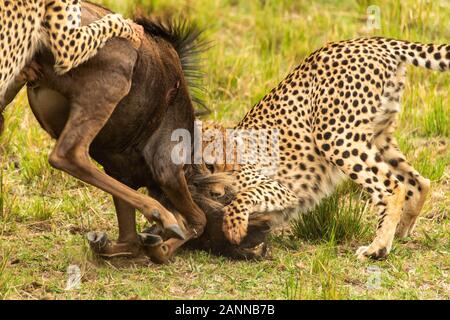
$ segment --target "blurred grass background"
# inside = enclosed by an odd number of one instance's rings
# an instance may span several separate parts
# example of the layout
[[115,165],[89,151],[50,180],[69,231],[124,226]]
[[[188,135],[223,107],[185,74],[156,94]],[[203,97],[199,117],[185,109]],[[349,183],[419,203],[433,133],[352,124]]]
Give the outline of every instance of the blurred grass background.
[[[109,196],[66,175],[50,168],[46,159],[54,143],[40,128],[28,108],[25,94],[21,94],[6,112],[7,130],[0,138],[1,170],[0,189],[0,298],[40,299],[67,298],[126,298],[279,298],[292,299],[389,298],[402,299],[427,298],[450,299],[449,271],[450,227],[449,219],[450,197],[449,171],[450,113],[449,95],[450,79],[448,74],[409,68],[407,86],[397,135],[402,149],[416,168],[434,183],[415,237],[406,243],[396,243],[389,259],[383,262],[358,262],[353,253],[359,245],[367,244],[373,235],[374,217],[367,208],[366,200],[355,186],[345,184],[336,194],[313,211],[309,217],[294,224],[293,232],[274,236],[270,260],[260,262],[234,262],[202,252],[183,251],[168,266],[156,266],[146,261],[99,261],[90,255],[83,233],[90,230],[108,231],[112,238],[117,234],[114,210]],[[310,53],[327,42],[362,36],[380,35],[414,41],[450,43],[450,1],[401,0],[383,1],[345,0],[341,1],[265,0],[105,0],[96,2],[131,17],[135,12],[153,16],[170,15],[183,17],[196,23],[205,30],[203,37],[213,45],[201,58],[205,90],[205,102],[214,112],[209,118],[231,125],[241,119],[248,109],[267,93]],[[65,292],[66,269],[71,263],[80,266],[83,277],[82,289]],[[372,263],[381,269],[382,280],[380,289],[370,291],[365,284],[369,275],[367,269]],[[380,29],[367,29],[367,8],[375,4],[380,10]]]

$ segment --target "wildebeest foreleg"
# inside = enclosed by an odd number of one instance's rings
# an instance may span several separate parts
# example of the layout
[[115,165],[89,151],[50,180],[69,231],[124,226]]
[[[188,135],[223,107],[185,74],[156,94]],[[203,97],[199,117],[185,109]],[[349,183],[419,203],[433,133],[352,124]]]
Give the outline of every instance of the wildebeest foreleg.
[[168,180],[161,187],[164,193],[171,203],[187,222],[188,226],[186,226],[187,231],[185,232],[186,236],[186,240],[170,239],[160,245],[146,248],[147,253],[155,262],[162,263],[166,263],[175,252],[179,248],[188,241],[202,235],[206,226],[207,221],[204,213],[196,204],[192,199],[182,167],[179,167],[179,169],[170,180],[170,184]]
[[192,230],[194,237],[199,236],[203,233],[207,222],[205,214],[197,205],[193,200],[190,192],[188,186],[183,169],[180,166],[170,183],[163,184],[161,188],[171,203],[185,218],[189,224],[189,226]]
[[[114,179],[98,169],[91,161],[88,153],[90,144],[108,120],[118,101],[111,101],[111,97],[105,96],[105,99],[100,99],[94,102],[91,101],[84,104],[79,101],[71,103],[71,109],[69,118],[64,129],[57,142],[56,146],[49,159],[51,165],[56,168],[66,172],[83,181],[99,188],[128,203],[142,212],[149,221],[155,221],[160,222],[169,234],[173,237],[184,239],[184,235],[178,225],[174,216],[157,201],[134,190]],[[80,97],[81,102],[84,97]]]

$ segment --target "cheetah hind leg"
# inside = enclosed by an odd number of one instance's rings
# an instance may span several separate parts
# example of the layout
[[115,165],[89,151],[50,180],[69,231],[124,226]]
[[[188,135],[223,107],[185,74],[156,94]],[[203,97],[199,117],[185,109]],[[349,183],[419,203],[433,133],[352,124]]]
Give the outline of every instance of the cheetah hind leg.
[[411,236],[412,232],[413,232],[418,218],[420,214],[430,189],[431,184],[430,180],[419,176],[416,179],[416,180],[420,187],[420,192],[417,196],[413,196],[406,200],[403,210],[400,222],[398,226],[396,234],[399,238],[403,238]]
[[[359,259],[363,259],[367,257],[375,259],[382,259],[386,258],[391,249],[397,226],[400,220],[402,210],[405,199],[405,186],[393,176],[388,164],[383,161],[380,153],[376,147],[369,143],[360,142],[353,144],[352,154],[349,151],[347,156],[341,159],[342,163],[341,170],[350,178],[361,186],[372,195],[373,202],[378,212],[378,225],[375,238],[370,245],[359,248],[356,253]],[[328,151],[328,155],[334,155],[333,149]]]
[[415,226],[418,217],[423,207],[428,193],[430,189],[430,181],[420,175],[416,169],[406,161],[406,157],[401,151],[395,138],[392,134],[395,128],[392,126],[385,130],[385,134],[379,136],[374,142],[379,150],[383,150],[382,156],[385,162],[388,163],[390,168],[400,182],[404,183],[406,188],[406,193],[405,202],[402,211],[401,219],[396,231],[396,237],[403,238],[410,236]]
[[356,254],[360,260],[364,260],[364,258],[369,257],[377,260],[386,258],[392,247],[395,231],[400,219],[403,204],[405,196],[405,186],[399,183],[394,189],[391,195],[383,195],[380,205],[381,210],[378,225],[376,237],[369,246],[362,246],[357,250]]

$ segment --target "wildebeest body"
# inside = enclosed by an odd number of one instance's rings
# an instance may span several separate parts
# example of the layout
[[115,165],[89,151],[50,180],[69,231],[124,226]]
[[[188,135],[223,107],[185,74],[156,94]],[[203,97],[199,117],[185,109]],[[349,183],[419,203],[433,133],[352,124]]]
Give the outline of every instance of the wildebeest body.
[[[102,235],[93,235],[90,240],[100,245],[98,252],[107,255],[135,255],[140,251],[141,241],[136,232],[134,208],[138,208],[149,220],[161,222],[167,242],[163,244],[160,236],[151,238],[159,260],[165,260],[181,245],[191,238],[202,234],[206,223],[205,215],[192,199],[184,175],[183,165],[172,163],[171,158],[172,143],[170,133],[176,129],[185,129],[192,133],[195,115],[179,56],[174,43],[165,38],[163,26],[143,19],[142,24],[162,32],[156,35],[147,34],[139,51],[122,39],[113,39],[94,58],[63,76],[56,75],[51,67],[54,63],[52,54],[45,50],[34,58],[42,68],[42,75],[28,90],[30,105],[42,127],[53,137],[58,140],[55,149],[50,156],[50,162],[53,166],[112,194],[118,215],[119,225],[119,242],[113,245]],[[189,223],[183,235],[174,216],[155,199],[133,191],[141,187],[147,187],[164,193]],[[90,23],[109,12],[93,4],[83,3],[83,24]],[[88,153],[103,166],[107,175],[98,170],[89,160]],[[23,84],[19,83],[6,96],[13,97]]]
[[[207,185],[218,181],[216,177],[208,180],[209,172],[201,166],[174,165],[171,159],[172,149],[177,142],[171,141],[171,133],[177,129],[186,129],[193,135],[195,115],[175,43],[170,42],[170,36],[165,38],[158,26],[142,20],[148,33],[138,53],[124,40],[114,39],[90,61],[62,77],[53,72],[53,56],[45,51],[35,58],[42,67],[42,78],[28,87],[29,104],[41,125],[55,140],[63,136],[74,110],[74,100],[89,110],[89,115],[77,114],[76,123],[89,130],[89,122],[96,123],[96,109],[101,119],[105,103],[116,103],[113,111],[90,145],[89,154],[103,166],[107,174],[133,189],[147,187],[151,196],[157,199],[177,216],[181,225],[188,226],[185,232],[189,235],[189,227],[193,226],[190,238],[201,235],[206,223],[203,210],[209,215],[207,231],[194,246],[240,257],[253,257],[255,252],[230,245],[226,242],[220,229],[221,215],[220,208],[209,205]],[[94,235],[89,242],[98,253],[108,256],[125,255],[135,255],[142,251],[142,240],[137,236],[135,222],[134,207],[114,196],[119,223],[119,241],[113,245],[102,235]],[[164,261],[186,241],[173,239],[162,233],[147,236],[151,246],[145,248],[156,260]],[[89,23],[108,11],[91,4],[83,4],[83,23]],[[115,93],[125,85],[130,85],[129,91],[118,102]],[[262,253],[258,231],[258,240],[249,242],[250,246],[257,244],[256,256]],[[192,199],[185,177],[187,172],[190,188],[203,212]],[[194,180],[202,180],[204,185],[198,188],[194,186]],[[187,37],[180,40],[190,41]],[[168,240],[161,245],[162,239]]]

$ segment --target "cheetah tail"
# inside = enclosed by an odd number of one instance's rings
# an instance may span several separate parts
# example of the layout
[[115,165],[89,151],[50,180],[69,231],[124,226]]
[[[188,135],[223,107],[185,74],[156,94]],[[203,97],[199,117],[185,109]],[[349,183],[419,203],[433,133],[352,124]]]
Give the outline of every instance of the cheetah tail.
[[439,71],[448,71],[450,68],[450,45],[446,44],[436,45],[438,44],[424,44],[415,42],[415,43],[405,41],[393,40],[387,40],[387,42],[382,46],[389,47],[394,55],[398,57],[399,61],[405,62],[417,66]]

